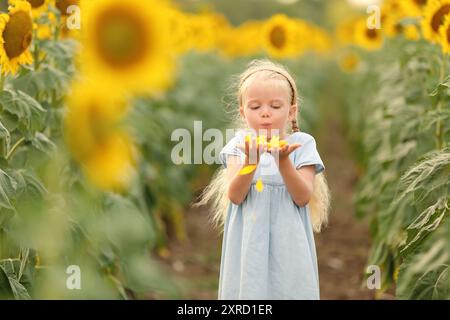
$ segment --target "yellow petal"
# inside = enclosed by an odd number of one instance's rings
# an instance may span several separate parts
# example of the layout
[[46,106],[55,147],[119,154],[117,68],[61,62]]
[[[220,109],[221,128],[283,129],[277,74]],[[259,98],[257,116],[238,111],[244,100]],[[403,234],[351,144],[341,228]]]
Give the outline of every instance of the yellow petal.
[[281,148],[285,146],[286,144],[287,146],[287,141],[283,140],[280,140],[279,143],[279,147]]
[[255,165],[248,165],[246,166],[240,170],[239,175],[244,175],[248,174],[252,172],[256,169],[257,166]]
[[258,179],[255,186],[257,191],[260,192],[262,192],[264,187],[261,177],[259,178]]

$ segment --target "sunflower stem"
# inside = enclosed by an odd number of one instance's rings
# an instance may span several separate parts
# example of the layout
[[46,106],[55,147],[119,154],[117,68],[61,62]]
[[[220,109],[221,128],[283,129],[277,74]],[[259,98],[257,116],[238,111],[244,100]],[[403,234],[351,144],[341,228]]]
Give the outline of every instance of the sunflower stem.
[[38,46],[37,41],[34,41],[34,48],[33,52],[34,62],[34,70],[37,71],[39,67],[39,50]]
[[0,91],[3,91],[5,80],[5,76],[2,71],[1,69],[1,65],[0,67]]
[[[436,146],[437,150],[442,150],[444,146],[444,142],[443,127],[442,120],[438,120],[436,124],[435,137],[436,135]],[[441,70],[440,75],[440,82],[441,84],[444,80],[446,76],[447,72],[447,60],[448,58],[446,54],[442,52]],[[438,104],[437,102],[437,107],[438,115],[439,117],[442,110],[442,106],[444,102],[442,98],[440,98]]]
[[9,151],[6,155],[5,158],[7,161],[10,158],[18,147],[25,139],[24,137],[21,137],[14,145]]

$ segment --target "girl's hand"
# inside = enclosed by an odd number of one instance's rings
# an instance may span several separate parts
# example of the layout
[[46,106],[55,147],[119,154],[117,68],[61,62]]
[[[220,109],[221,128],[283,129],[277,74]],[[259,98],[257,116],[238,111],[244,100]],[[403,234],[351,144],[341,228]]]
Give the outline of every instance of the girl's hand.
[[287,144],[280,146],[276,145],[269,148],[268,151],[270,153],[276,158],[278,157],[279,160],[283,160],[287,158],[291,153],[299,147],[302,145],[298,143],[296,143],[291,145]]
[[246,136],[244,145],[237,145],[238,148],[244,153],[246,157],[245,160],[245,164],[248,165],[248,164],[255,165],[259,163],[260,158],[263,153],[268,151],[267,143],[262,142],[265,140],[249,136]]

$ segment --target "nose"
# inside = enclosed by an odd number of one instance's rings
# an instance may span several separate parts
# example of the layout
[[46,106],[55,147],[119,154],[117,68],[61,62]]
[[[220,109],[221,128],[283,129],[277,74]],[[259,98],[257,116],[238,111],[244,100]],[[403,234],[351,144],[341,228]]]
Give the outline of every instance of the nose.
[[260,116],[263,118],[269,118],[270,116],[270,112],[268,108],[266,107],[262,107],[261,110]]

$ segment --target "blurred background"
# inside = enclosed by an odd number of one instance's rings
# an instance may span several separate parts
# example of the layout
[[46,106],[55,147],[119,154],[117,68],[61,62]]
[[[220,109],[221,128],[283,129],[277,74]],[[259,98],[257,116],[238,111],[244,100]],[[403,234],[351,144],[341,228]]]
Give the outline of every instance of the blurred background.
[[[277,0],[162,0],[1,0],[0,25],[0,298],[11,299],[217,299],[222,232],[212,225],[208,206],[192,207],[220,165],[194,162],[174,163],[172,133],[179,128],[187,129],[194,143],[194,121],[202,121],[202,131],[213,128],[227,130],[236,104],[233,80],[252,59],[269,58],[286,66],[294,77],[303,100],[298,116],[299,129],[315,136],[333,198],[329,226],[316,237],[322,299],[450,299],[450,223],[448,219],[450,194],[449,105],[450,0]],[[378,266],[380,281],[376,289],[367,285],[374,270],[367,267]]]

